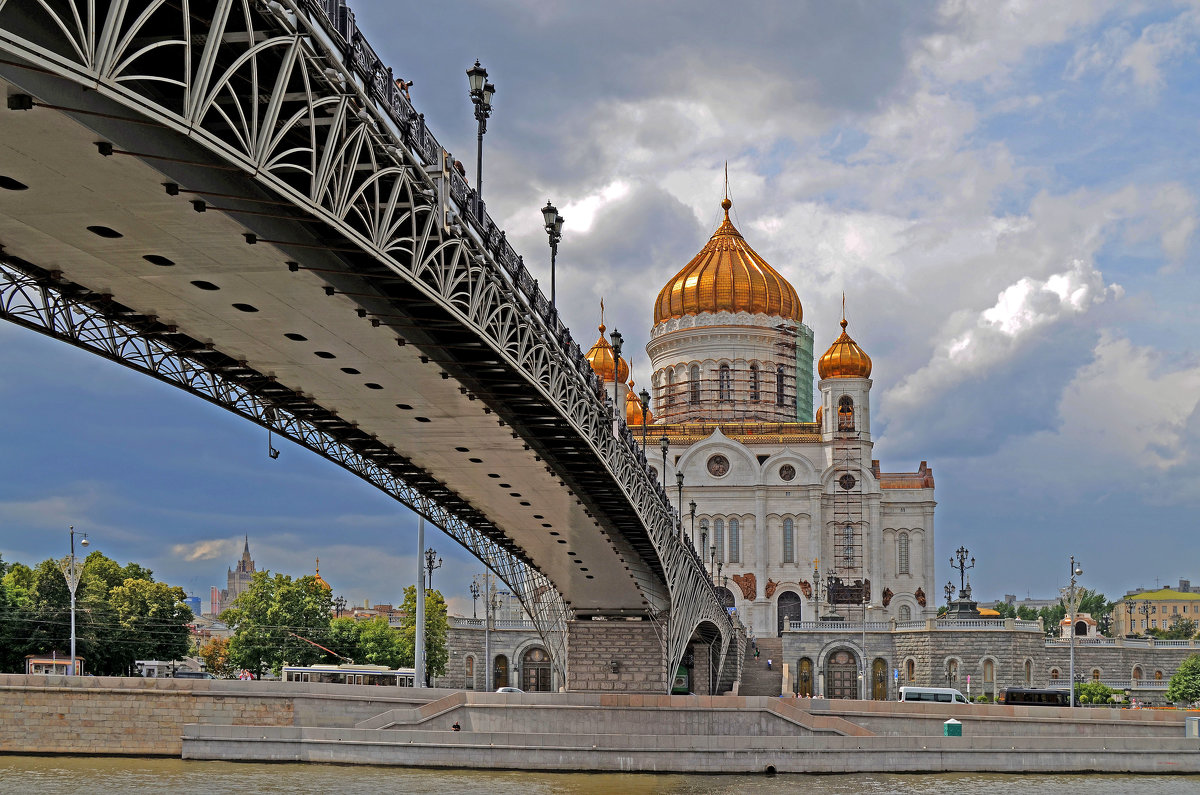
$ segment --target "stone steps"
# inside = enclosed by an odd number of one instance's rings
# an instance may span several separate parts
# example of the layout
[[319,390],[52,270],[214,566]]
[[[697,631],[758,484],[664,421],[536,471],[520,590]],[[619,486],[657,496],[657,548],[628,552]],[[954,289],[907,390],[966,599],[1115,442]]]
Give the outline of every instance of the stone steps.
[[[782,688],[782,638],[761,638],[756,641],[760,655],[757,661],[754,657],[754,645],[748,644],[739,691],[739,695],[750,696],[780,696]],[[773,662],[773,670],[767,670],[767,662],[770,658]]]

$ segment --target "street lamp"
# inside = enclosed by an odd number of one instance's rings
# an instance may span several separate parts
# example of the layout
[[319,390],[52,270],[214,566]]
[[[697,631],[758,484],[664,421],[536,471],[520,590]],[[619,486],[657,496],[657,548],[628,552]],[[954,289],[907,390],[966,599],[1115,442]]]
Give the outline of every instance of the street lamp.
[[444,561],[438,557],[435,564],[436,551],[431,547],[425,550],[425,566],[428,576],[428,583],[427,590],[431,592],[433,589],[432,585],[433,571],[438,568],[442,567]]
[[339,595],[338,597],[333,600],[333,605],[336,611],[336,617],[340,618],[343,610],[345,609],[347,602],[344,596]]
[[697,505],[695,501],[691,500],[689,503],[691,522],[691,539],[690,539],[693,549],[695,548],[695,522]]
[[1069,636],[1070,658],[1069,665],[1070,687],[1070,706],[1075,706],[1076,699],[1075,694],[1075,671],[1074,662],[1075,640],[1076,594],[1076,577],[1082,575],[1083,570],[1076,562],[1073,556],[1070,556],[1070,565],[1069,596],[1070,619]]
[[492,108],[491,102],[495,91],[494,85],[486,81],[488,72],[482,67],[477,59],[474,66],[466,71],[469,81],[469,95],[474,107],[474,114],[478,124],[477,171],[476,194],[476,218],[481,221],[483,217],[482,182],[482,156],[483,137],[486,132],[486,122],[490,115]]
[[[70,550],[70,555],[59,562],[59,566],[66,580],[70,595],[70,660],[68,668],[68,675],[76,675],[76,627],[75,618],[76,592],[81,576],[81,569],[77,564],[74,539],[75,532],[73,526],[69,526]],[[83,548],[89,546],[88,535],[84,532],[80,543]]]
[[869,674],[869,656],[867,652],[866,636],[867,620],[868,611],[876,609],[874,605],[869,604],[869,596],[864,589],[863,600],[862,637],[862,661],[860,669],[860,698],[868,701]]
[[647,418],[647,414],[651,397],[647,390],[643,388],[638,395],[641,404],[642,424],[642,428],[643,456],[645,456],[646,450]]
[[710,567],[710,581],[711,581],[713,572],[715,571],[716,559],[717,548],[714,543],[710,548],[710,554],[711,558]]
[[559,215],[556,207],[548,200],[546,206],[542,208],[545,230],[548,235],[551,252],[551,306],[555,307],[556,295],[556,263],[557,247],[561,239],[561,232],[565,218]]
[[623,336],[615,327],[610,336],[612,349],[614,354],[614,401],[613,406],[614,428],[618,427],[620,417],[618,408],[619,398],[619,392],[621,381],[619,374],[619,368],[621,352],[623,347]]
[[670,438],[664,434],[660,440],[660,444],[662,455],[662,486],[665,493],[666,490],[666,467],[668,448],[669,450]]
[[676,475],[678,499],[677,500],[678,510],[677,514],[678,518],[678,531],[681,542],[683,540],[682,527],[682,511],[683,507],[682,498],[682,491],[684,483],[684,474],[681,472],[677,472]]
[[471,593],[473,601],[473,619],[477,619],[477,609],[476,604],[481,592],[480,587],[477,581],[473,580],[469,587],[469,592]]

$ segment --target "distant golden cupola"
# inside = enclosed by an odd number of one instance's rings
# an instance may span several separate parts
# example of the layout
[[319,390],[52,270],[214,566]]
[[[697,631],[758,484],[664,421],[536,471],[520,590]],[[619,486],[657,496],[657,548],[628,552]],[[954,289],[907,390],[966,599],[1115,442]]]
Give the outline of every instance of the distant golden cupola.
[[848,323],[844,317],[841,321],[842,333],[822,356],[818,362],[818,374],[821,379],[834,378],[869,378],[872,370],[872,361],[862,348],[846,333]]
[[[635,382],[631,379],[628,383],[629,390],[626,397],[626,422],[628,426],[641,426],[643,417],[641,400],[634,390]],[[647,425],[654,424],[653,414],[647,406],[645,413],[645,421]]]
[[319,570],[319,558],[317,558],[316,563],[315,580],[317,584],[327,591],[332,591],[332,587],[321,577]]
[[[604,335],[606,327],[602,322],[598,327],[600,334],[599,338],[587,352],[586,357],[595,373],[605,382],[614,382],[614,353],[612,347]],[[616,376],[621,382],[625,382],[629,376],[629,369],[627,361],[622,357]]]
[[720,203],[725,213],[723,222],[700,252],[662,288],[655,302],[654,325],[669,319],[704,313],[739,312],[777,316],[802,322],[802,307],[796,291],[789,283],[749,246],[730,220],[729,213],[733,203],[727,197]]

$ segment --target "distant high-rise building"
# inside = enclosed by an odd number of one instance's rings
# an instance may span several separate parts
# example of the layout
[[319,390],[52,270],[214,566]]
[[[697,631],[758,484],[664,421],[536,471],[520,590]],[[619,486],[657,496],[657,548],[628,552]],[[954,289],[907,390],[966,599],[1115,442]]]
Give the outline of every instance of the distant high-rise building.
[[227,570],[227,587],[218,594],[215,586],[213,590],[212,615],[219,615],[221,611],[231,606],[233,601],[248,588],[256,571],[255,563],[250,555],[247,535],[242,555],[235,568]]
[[197,596],[189,596],[183,601],[191,610],[194,617],[199,617],[201,614],[201,599]]
[[222,592],[218,587],[212,586],[210,590],[210,608],[209,615],[218,616],[223,609],[222,600]]

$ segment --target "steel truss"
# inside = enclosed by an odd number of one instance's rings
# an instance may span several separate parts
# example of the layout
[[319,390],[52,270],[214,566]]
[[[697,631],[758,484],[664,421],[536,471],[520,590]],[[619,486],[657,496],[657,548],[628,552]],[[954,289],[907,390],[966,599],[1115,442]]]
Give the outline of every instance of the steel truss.
[[[447,162],[446,154],[355,26],[351,11],[339,0],[113,0],[0,0],[0,52],[82,85],[205,148],[342,239],[483,341],[507,368],[520,374],[603,464],[613,481],[605,486],[633,511],[634,522],[620,528],[649,567],[637,580],[666,644],[668,686],[693,634],[702,624],[721,639],[721,661],[736,631],[700,561],[675,535],[667,499],[640,457],[628,428],[615,436],[599,381],[522,262],[486,213],[476,217],[472,192]],[[369,443],[335,438],[303,418],[325,410],[309,403],[302,414],[271,401],[267,377],[244,366],[215,370],[204,365],[210,357],[193,357],[92,304],[67,299],[83,288],[55,287],[10,264],[5,267],[6,318],[96,352],[199,394],[334,460],[423,514],[497,569],[545,631],[558,632],[568,613],[538,606],[554,586],[460,514],[436,506],[456,497],[444,488],[415,489],[379,460]],[[565,681],[565,656],[559,643],[551,649]],[[376,287],[379,299],[390,300],[386,288]]]

